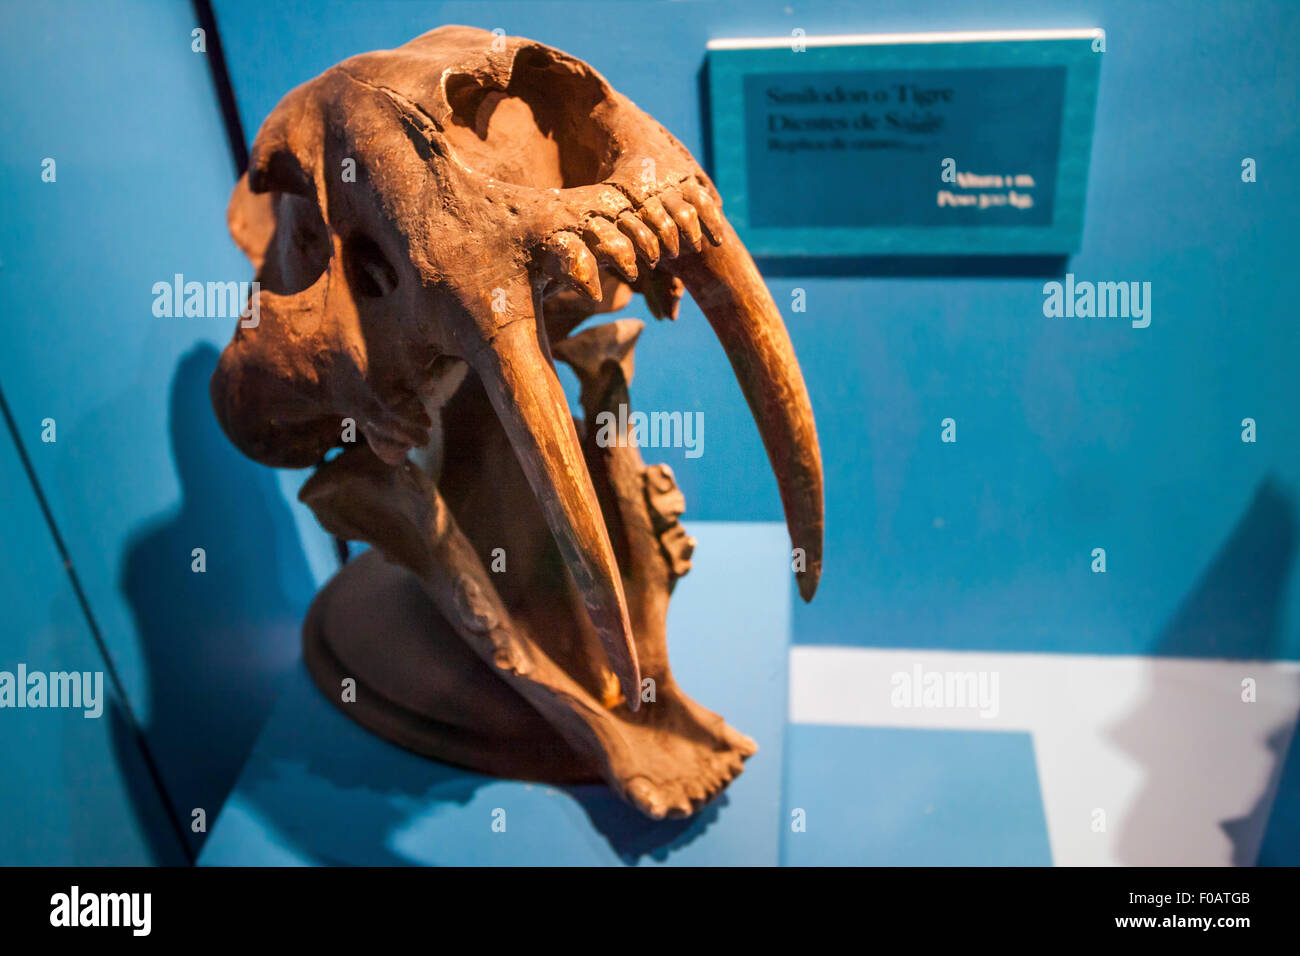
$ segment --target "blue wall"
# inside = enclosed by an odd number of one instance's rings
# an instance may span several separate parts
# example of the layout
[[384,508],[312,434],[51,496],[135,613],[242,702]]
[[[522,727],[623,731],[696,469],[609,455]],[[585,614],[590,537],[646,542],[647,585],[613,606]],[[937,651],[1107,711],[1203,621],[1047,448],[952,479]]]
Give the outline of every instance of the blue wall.
[[0,710],[0,865],[106,865],[181,861],[181,837],[155,787],[128,708],[112,680],[69,578],[34,491],[4,424],[0,422],[0,527],[4,527],[4,546],[0,548],[0,580],[3,584],[5,621],[0,633],[0,670],[14,675],[20,663],[30,671],[100,673],[99,717],[85,717],[86,709]]
[[[201,281],[251,278],[249,266],[225,233],[225,205],[235,174],[205,56],[190,50],[194,16],[187,2],[60,3],[57,10],[6,3],[0,13],[0,168],[5,186],[0,192],[0,296],[5,302],[0,382],[13,413],[17,441],[26,449],[110,658],[194,848],[203,840],[187,827],[195,807],[214,817],[275,695],[280,677],[297,657],[299,620],[328,564],[313,570],[304,554],[329,554],[310,516],[291,505],[275,474],[245,461],[220,434],[207,401],[207,379],[234,326],[233,320],[154,318],[152,286],[179,273]],[[191,572],[192,549],[206,548],[207,573]],[[56,420],[56,442],[40,440],[45,418]],[[56,181],[42,181],[42,162],[54,158]],[[7,634],[0,669],[14,664]],[[17,536],[20,546],[40,549],[42,539]],[[5,497],[31,488],[5,482]],[[86,825],[95,823],[94,801],[87,808]],[[0,721],[13,722],[18,712],[0,712]]]

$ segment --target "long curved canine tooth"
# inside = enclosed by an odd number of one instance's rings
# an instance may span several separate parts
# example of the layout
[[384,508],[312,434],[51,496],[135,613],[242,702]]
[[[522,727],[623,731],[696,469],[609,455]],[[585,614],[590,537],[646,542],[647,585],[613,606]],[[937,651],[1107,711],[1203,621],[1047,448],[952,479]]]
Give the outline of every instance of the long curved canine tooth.
[[595,303],[602,302],[602,290],[597,260],[580,236],[572,232],[560,231],[547,238],[543,244],[545,252],[545,267],[548,274]]
[[721,244],[724,234],[724,224],[721,209],[707,190],[695,182],[688,180],[678,186],[683,198],[695,208],[701,225],[709,240],[716,246]]
[[[538,336],[538,321],[513,321],[526,315],[520,310],[500,321],[491,337],[467,360],[476,372],[538,502],[631,710],[639,709],[641,677],[622,580],[597,496],[585,463],[564,392],[549,360],[542,354]],[[540,301],[533,299],[532,312],[540,319]],[[527,292],[521,290],[516,300],[527,298]]]
[[616,224],[620,231],[629,238],[635,247],[637,252],[651,269],[659,263],[659,244],[652,230],[640,219],[631,213],[626,212],[619,217]]
[[600,217],[595,217],[587,223],[584,238],[598,258],[602,257],[611,264],[624,280],[630,283],[635,281],[638,275],[636,259],[636,251],[631,241],[608,220]]
[[642,204],[639,211],[643,221],[653,229],[659,240],[662,248],[667,251],[670,257],[678,257],[680,250],[680,243],[677,226],[657,197],[649,197]]
[[823,541],[823,478],[819,445],[809,396],[785,324],[755,264],[730,225],[724,221],[723,243],[705,247],[699,255],[674,260],[666,266],[679,274],[713,328],[730,361],[762,437],[780,491],[794,552],[794,566],[802,599],[811,600],[820,577]]
[[678,232],[684,237],[694,252],[701,251],[703,240],[699,220],[695,209],[677,192],[670,190],[660,195],[664,207],[671,216],[678,228]]

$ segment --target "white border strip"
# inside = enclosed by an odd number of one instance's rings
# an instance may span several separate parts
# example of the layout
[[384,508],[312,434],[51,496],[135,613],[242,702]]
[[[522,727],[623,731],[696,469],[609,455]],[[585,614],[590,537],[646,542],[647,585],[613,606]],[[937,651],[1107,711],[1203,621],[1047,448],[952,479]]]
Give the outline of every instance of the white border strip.
[[[1102,28],[1085,29],[980,31],[878,34],[854,34],[798,37],[799,41],[807,47],[903,44],[1076,39],[1094,39],[1106,35]],[[790,47],[793,36],[778,37],[710,39],[706,45],[709,50],[760,49]]]

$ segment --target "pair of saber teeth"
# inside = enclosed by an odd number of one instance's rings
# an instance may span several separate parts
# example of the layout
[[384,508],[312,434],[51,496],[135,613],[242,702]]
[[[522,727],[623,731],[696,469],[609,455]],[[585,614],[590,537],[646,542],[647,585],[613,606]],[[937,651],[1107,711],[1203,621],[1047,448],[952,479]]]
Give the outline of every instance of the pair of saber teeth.
[[[808,393],[783,321],[751,257],[706,190],[688,184],[641,205],[640,217],[625,211],[616,222],[594,217],[583,228],[583,236],[566,231],[553,234],[545,243],[547,273],[596,302],[601,299],[598,257],[630,282],[637,278],[637,253],[650,268],[658,264],[662,249],[671,260],[664,267],[680,278],[709,321],[729,359],[758,427],[779,487],[793,549],[804,558],[795,573],[802,598],[810,601],[818,584],[822,562],[823,496],[821,456]],[[533,322],[507,321],[471,361],[514,449],[574,581],[630,709],[639,709],[641,676],[620,574],[562,388],[538,340],[539,313]],[[678,257],[682,236],[695,254]]]

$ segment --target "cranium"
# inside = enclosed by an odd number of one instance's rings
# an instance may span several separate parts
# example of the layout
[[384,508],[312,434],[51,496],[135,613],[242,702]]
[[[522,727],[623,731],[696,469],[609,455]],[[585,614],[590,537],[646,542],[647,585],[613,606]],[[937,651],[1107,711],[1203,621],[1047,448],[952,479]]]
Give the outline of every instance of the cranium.
[[[244,453],[268,465],[318,468],[301,493],[328,531],[372,544],[390,561],[410,570],[441,615],[428,623],[431,642],[448,633],[475,652],[472,664],[448,662],[436,686],[477,699],[430,704],[440,717],[418,734],[408,721],[348,712],[405,746],[488,772],[557,780],[602,779],[653,818],[688,814],[733,780],[755,744],[680,692],[668,668],[663,620],[673,583],[687,569],[693,544],[676,521],[684,506],[666,466],[646,467],[635,447],[595,440],[594,429],[574,420],[555,372],[554,356],[571,364],[580,378],[585,418],[625,402],[639,323],[623,319],[573,333],[586,318],[623,307],[636,290],[657,318],[674,318],[683,289],[689,290],[715,330],[750,405],[779,484],[803,598],[812,598],[822,565],[822,487],[820,454],[808,395],[782,320],[750,256],[723,215],[714,185],[684,147],[586,64],[543,44],[463,27],[443,27],[397,48],[350,58],[289,93],[263,124],[230,207],[231,232],[258,269],[260,322],[237,330],[212,379],[212,401],[227,435]],[[487,571],[499,548],[509,559],[504,573]],[[654,680],[654,701],[643,703],[643,677]],[[365,441],[347,442],[350,421]]]

